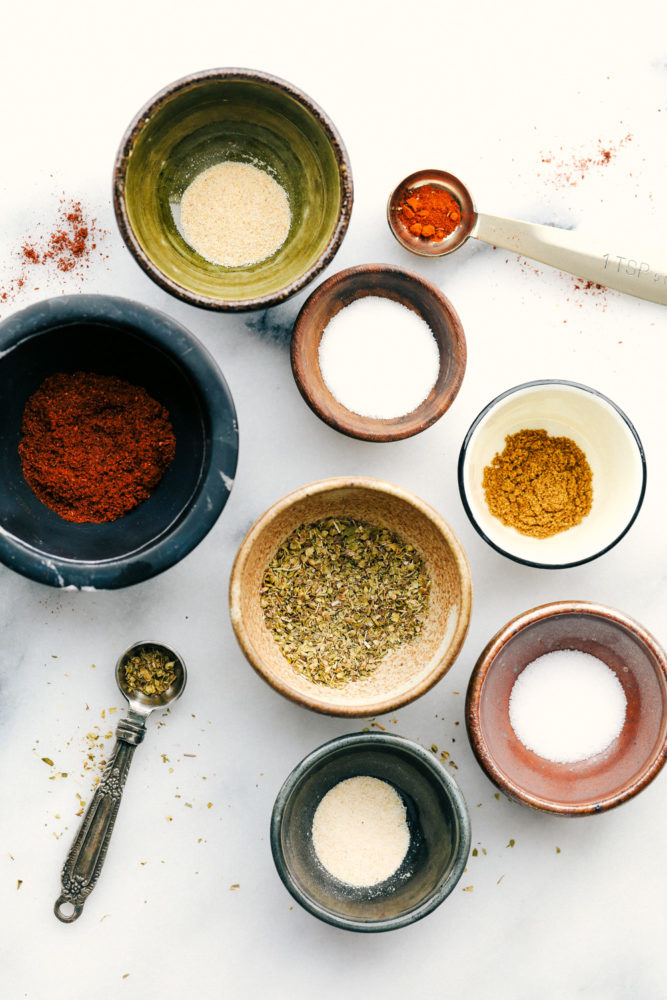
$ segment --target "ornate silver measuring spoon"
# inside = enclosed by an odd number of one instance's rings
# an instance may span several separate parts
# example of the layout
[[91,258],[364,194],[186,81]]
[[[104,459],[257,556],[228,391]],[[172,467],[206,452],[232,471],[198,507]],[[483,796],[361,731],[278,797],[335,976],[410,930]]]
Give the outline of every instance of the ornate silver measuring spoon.
[[[667,260],[663,251],[657,250],[629,253],[627,246],[625,257],[617,252],[621,247],[607,243],[594,246],[590,238],[574,231],[476,212],[471,193],[456,176],[444,171],[434,169],[417,171],[405,178],[390,195],[387,207],[387,217],[392,234],[403,247],[420,256],[440,257],[455,251],[471,237],[541,262],[608,288],[667,306]],[[461,209],[459,223],[443,240],[427,241],[411,233],[402,216],[401,207],[407,191],[424,185],[431,185],[445,189],[458,203]]]
[[[163,708],[175,701],[183,692],[187,676],[184,662],[180,656],[162,643],[145,641],[133,644],[117,661],[115,671],[117,685],[129,704],[129,714],[117,725],[115,745],[99,784],[96,788],[64,865],[61,878],[61,893],[54,906],[55,915],[63,922],[73,922],[81,915],[85,901],[96,885],[104,863],[134,751],[144,738],[147,718],[156,709]],[[169,662],[174,675],[167,689],[158,694],[146,695],[136,689],[130,690],[125,670],[128,661],[143,651],[155,650]]]

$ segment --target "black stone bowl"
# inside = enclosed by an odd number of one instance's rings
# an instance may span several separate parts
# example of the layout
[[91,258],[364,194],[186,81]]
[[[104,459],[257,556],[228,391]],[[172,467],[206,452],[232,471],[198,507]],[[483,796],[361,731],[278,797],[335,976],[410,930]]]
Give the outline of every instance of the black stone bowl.
[[[0,324],[0,519],[0,561],[25,576],[52,586],[103,589],[119,588],[146,580],[178,562],[204,538],[219,516],[229,496],[237,464],[238,435],[234,403],[221,372],[202,344],[181,325],[158,311],[128,300],[100,295],[78,295],[46,300],[15,314]],[[176,440],[176,455],[151,497],[127,514],[112,522],[79,524],[66,521],[39,500],[24,479],[18,453],[23,410],[27,400],[49,374],[79,371],[113,375],[140,386],[168,409]]]
[[[276,868],[285,886],[297,902],[316,917],[339,928],[361,932],[377,932],[397,929],[419,920],[438,907],[457,885],[468,859],[471,836],[467,807],[458,785],[433,754],[417,744],[402,737],[381,733],[359,733],[335,738],[312,752],[290,774],[275,800],[271,824],[271,847]],[[374,777],[392,784],[405,803],[410,836],[409,850],[396,873],[376,886],[360,888],[344,884],[329,874],[317,859],[312,838],[313,815],[325,794],[342,780],[361,775]]]

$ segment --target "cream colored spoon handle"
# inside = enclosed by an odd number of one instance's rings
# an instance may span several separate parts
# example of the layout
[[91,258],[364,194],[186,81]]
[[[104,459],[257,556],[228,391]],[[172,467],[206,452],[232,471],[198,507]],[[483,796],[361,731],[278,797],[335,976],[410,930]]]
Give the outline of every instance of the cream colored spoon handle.
[[667,306],[667,259],[658,260],[658,250],[645,255],[623,256],[617,253],[618,247],[606,243],[595,249],[588,239],[573,231],[478,213],[471,235],[485,242],[538,261],[612,289]]

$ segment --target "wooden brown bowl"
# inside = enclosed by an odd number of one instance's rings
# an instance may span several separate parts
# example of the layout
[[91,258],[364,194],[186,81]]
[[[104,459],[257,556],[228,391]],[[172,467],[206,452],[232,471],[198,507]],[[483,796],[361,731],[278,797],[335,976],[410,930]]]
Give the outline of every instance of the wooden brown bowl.
[[[466,342],[461,322],[451,303],[439,289],[417,274],[394,266],[379,264],[368,264],[341,271],[322,283],[306,300],[296,320],[291,340],[291,359],[294,378],[302,396],[313,412],[333,428],[351,437],[372,441],[385,442],[407,438],[424,430],[440,418],[452,404],[461,386],[466,366]],[[437,380],[427,398],[413,412],[391,419],[378,419],[361,416],[344,407],[331,393],[324,382],[319,365],[319,348],[324,330],[332,318],[343,308],[355,300],[368,295],[389,298],[413,310],[430,326],[438,345],[440,364]]]
[[[566,816],[588,815],[618,806],[640,792],[658,773],[667,759],[667,654],[641,625],[619,611],[593,603],[569,601],[540,606],[517,617],[496,634],[482,653],[472,673],[466,698],[466,722],[472,749],[489,778],[510,798],[537,809]],[[618,676],[627,700],[626,719],[621,733],[604,752],[576,763],[557,763],[544,759],[522,745],[512,729],[509,717],[509,699],[514,682],[523,669],[538,656],[558,649],[575,649],[597,656]]]
[[[447,522],[431,507],[415,495],[395,485],[375,479],[338,477],[313,483],[292,492],[271,506],[250,529],[236,556],[230,579],[230,608],[232,625],[242,650],[254,669],[277,691],[298,704],[326,714],[351,717],[370,716],[392,711],[424,694],[446,673],[458,655],[468,630],[472,598],[471,574],[463,548]],[[281,544],[298,526],[331,516],[351,517],[389,528],[418,549],[427,565],[432,585],[428,616],[419,639],[386,656],[371,675],[338,689],[310,682],[287,662],[268,628],[260,604],[260,588],[265,569]]]

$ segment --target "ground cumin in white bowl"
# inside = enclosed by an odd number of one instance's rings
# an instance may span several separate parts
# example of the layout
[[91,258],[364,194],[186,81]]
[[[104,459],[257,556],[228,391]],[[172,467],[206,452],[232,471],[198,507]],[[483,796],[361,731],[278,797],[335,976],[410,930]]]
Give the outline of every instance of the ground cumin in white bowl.
[[[519,563],[546,568],[563,568],[591,561],[615,546],[631,527],[642,505],[646,482],[646,465],[641,440],[629,419],[615,403],[591,387],[563,380],[540,380],[513,387],[492,400],[475,419],[463,441],[458,466],[459,489],[464,507],[475,529],[495,550]],[[539,431],[544,452],[539,462]],[[534,462],[535,468],[527,468],[527,461]]]

